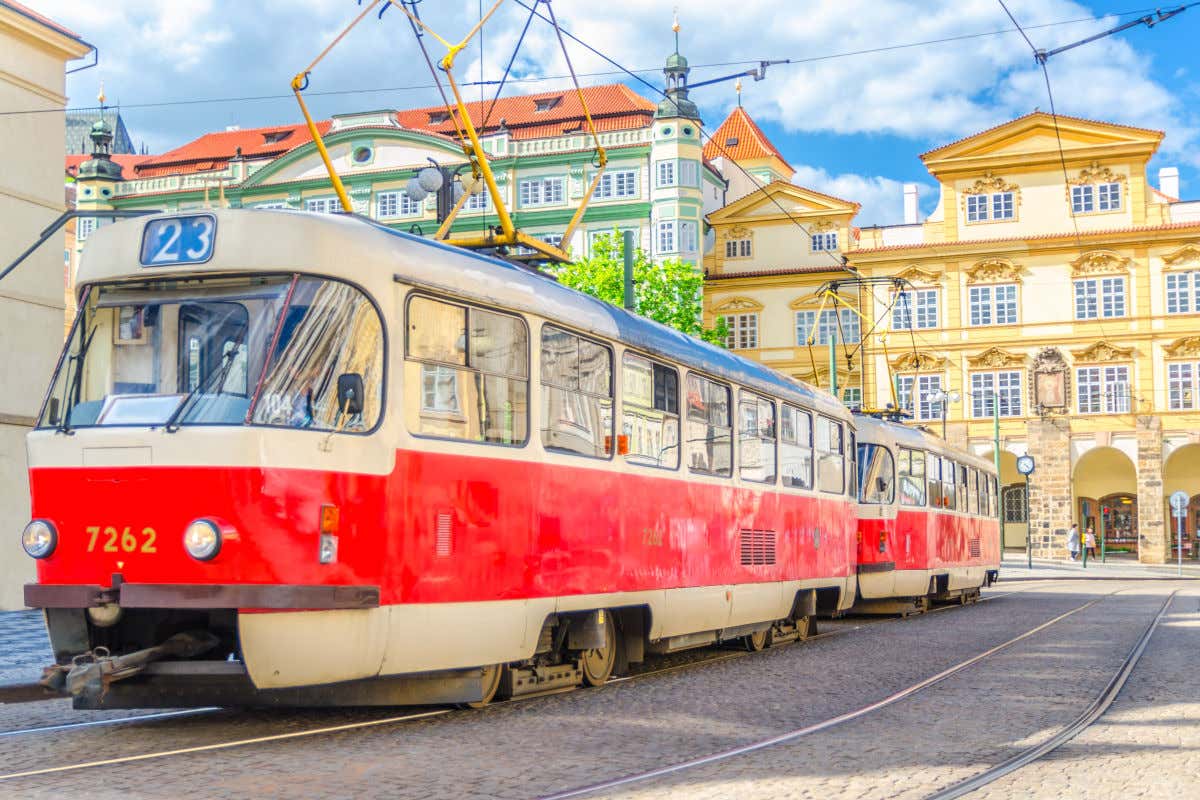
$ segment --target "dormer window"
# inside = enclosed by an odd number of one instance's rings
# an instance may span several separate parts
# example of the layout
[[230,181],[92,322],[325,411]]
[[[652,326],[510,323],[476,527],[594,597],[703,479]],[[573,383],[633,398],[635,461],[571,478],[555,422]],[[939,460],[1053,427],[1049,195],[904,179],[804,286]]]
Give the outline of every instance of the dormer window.
[[433,111],[428,113],[428,124],[434,125],[448,122],[450,117],[449,112],[445,111]]
[[265,144],[272,144],[284,141],[294,134],[292,130],[283,130],[281,131],[275,131],[264,133],[263,136]]
[[556,107],[562,101],[562,95],[535,100],[535,112],[546,112]]
[[732,147],[738,145],[739,141],[738,137],[728,137],[725,142],[725,147]]

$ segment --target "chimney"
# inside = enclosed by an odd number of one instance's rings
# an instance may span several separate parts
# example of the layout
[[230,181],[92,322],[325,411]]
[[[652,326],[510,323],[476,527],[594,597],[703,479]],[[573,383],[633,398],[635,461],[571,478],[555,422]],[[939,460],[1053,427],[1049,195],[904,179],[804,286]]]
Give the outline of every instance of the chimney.
[[228,125],[225,129],[226,132],[235,132],[241,130],[240,125]]
[[905,183],[903,187],[904,224],[915,224],[919,223],[919,188],[917,183]]
[[1163,167],[1158,170],[1159,190],[1162,194],[1176,200],[1181,199],[1179,192],[1179,172],[1177,167]]

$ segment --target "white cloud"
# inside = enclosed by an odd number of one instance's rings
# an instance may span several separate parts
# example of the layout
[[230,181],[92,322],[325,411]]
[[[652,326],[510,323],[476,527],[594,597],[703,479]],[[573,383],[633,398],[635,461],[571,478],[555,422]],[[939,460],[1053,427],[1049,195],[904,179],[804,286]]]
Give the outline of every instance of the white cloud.
[[[833,175],[819,166],[802,165],[797,168],[791,182],[834,196],[860,203],[862,207],[854,221],[855,226],[887,225],[903,222],[903,183],[883,176],[869,176],[847,173]],[[921,197],[924,205],[929,206],[936,190],[932,185],[920,185]]]

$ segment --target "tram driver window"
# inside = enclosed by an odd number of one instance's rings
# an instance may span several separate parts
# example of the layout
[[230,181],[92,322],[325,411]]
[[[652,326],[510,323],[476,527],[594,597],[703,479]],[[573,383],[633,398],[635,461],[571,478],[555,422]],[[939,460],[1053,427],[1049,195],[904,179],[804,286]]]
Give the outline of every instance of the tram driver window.
[[943,495],[941,477],[941,469],[942,459],[935,454],[926,453],[926,472],[925,476],[928,482],[928,489],[929,505],[934,508],[943,508]]
[[900,500],[902,505],[909,506],[924,506],[926,501],[925,461],[926,457],[924,452],[905,448],[900,448],[898,460],[899,466]]
[[783,403],[780,415],[780,442],[779,449],[780,467],[783,485],[793,488],[812,489],[813,483],[812,414]]
[[406,420],[409,430],[416,434],[499,444],[518,445],[527,441],[528,415],[528,333],[521,318],[480,308],[416,296],[408,302],[407,344],[404,386]]
[[816,444],[818,487],[821,491],[839,494],[845,493],[844,463],[845,457],[842,425],[827,417],[818,416],[816,422]]
[[687,378],[687,415],[686,436],[688,444],[689,467],[692,472],[727,477],[732,475],[732,435],[730,399],[730,388],[695,374],[689,374]]
[[678,371],[632,353],[625,353],[622,364],[622,434],[627,450],[624,455],[628,462],[647,466],[677,469],[680,461],[679,448],[680,425]]
[[612,352],[605,346],[552,325],[544,325],[541,336],[542,442],[547,449],[606,459],[611,454],[613,429]]
[[876,504],[890,504],[894,501],[895,479],[895,466],[892,454],[885,446],[869,443],[859,443],[857,447],[857,495],[859,503]]
[[740,393],[739,412],[739,469],[742,480],[774,484],[776,472],[775,404],[771,401],[744,391]]

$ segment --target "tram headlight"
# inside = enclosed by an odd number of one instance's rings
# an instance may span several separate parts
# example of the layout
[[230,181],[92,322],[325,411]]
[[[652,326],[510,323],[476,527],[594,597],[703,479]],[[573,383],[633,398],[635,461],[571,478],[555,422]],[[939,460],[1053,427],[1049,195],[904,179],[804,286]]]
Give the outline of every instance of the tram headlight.
[[58,536],[55,527],[51,522],[41,519],[35,519],[28,523],[22,534],[22,547],[28,555],[36,559],[43,559],[49,557],[56,550]]
[[219,526],[213,521],[206,519],[198,519],[190,523],[184,532],[183,541],[185,549],[194,559],[201,561],[213,560],[220,551],[222,543],[222,538]]

